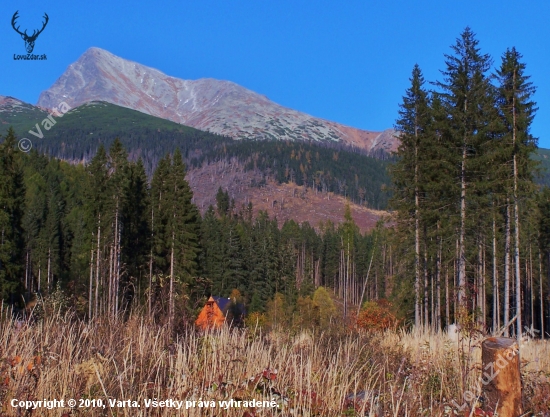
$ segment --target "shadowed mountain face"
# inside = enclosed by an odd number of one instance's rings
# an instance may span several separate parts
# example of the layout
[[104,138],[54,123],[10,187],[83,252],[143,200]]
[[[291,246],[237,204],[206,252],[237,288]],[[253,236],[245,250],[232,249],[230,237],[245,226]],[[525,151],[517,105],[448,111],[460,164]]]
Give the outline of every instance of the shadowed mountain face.
[[105,101],[193,127],[235,138],[342,142],[369,151],[393,151],[399,144],[391,129],[383,132],[374,132],[357,129],[321,119],[278,105],[266,97],[231,82],[212,79],[184,80],[168,76],[157,70],[118,57],[100,48],[90,48],[74,63],[70,65],[63,75],[47,90],[39,96],[38,106],[52,109],[64,101],[73,108],[91,101]]

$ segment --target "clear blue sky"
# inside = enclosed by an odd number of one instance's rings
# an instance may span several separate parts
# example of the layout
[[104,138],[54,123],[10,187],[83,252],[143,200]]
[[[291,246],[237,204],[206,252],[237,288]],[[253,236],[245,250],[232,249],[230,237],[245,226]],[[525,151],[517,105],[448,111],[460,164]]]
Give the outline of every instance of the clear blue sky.
[[[469,25],[477,35],[483,52],[491,54],[496,64],[507,47],[515,46],[523,55],[533,82],[538,89],[535,97],[539,110],[532,129],[541,147],[550,148],[550,1],[543,0],[520,3],[508,0],[414,1],[403,0],[357,1],[252,0],[76,1],[61,0],[53,2],[3,0],[0,5],[0,95],[9,95],[34,104],[42,90],[48,88],[89,46],[101,47],[117,55],[158,69],[170,75],[185,79],[208,77],[232,81],[267,96],[279,104],[320,117],[363,129],[380,130],[392,127],[413,66],[417,62],[428,80],[441,79],[439,71],[444,68],[444,55],[465,27]],[[48,12],[51,21],[36,42],[35,54],[47,53],[48,61],[13,61],[13,53],[24,53],[24,43],[11,27],[11,16],[19,9],[21,28],[40,28],[43,13]]]

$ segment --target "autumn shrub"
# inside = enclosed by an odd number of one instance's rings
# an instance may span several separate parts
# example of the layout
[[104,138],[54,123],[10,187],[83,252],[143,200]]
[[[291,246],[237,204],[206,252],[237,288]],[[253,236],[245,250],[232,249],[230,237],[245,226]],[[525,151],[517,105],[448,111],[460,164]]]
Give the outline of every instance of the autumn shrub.
[[370,331],[380,331],[397,328],[399,321],[391,310],[392,306],[387,300],[380,299],[382,300],[371,301],[365,302],[357,317],[357,324],[358,328]]
[[266,315],[263,313],[257,312],[253,312],[249,314],[248,314],[245,319],[245,327],[253,331],[256,329],[261,329],[265,328],[268,322]]

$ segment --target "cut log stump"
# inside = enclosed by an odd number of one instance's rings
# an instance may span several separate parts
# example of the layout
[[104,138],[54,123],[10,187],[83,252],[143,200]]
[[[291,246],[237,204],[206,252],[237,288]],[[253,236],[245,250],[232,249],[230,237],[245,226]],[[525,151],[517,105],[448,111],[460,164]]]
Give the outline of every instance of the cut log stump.
[[519,348],[516,339],[500,337],[491,337],[483,341],[482,346],[482,368],[483,396],[485,400],[484,407],[497,412],[499,417],[517,417],[523,415],[522,402]]

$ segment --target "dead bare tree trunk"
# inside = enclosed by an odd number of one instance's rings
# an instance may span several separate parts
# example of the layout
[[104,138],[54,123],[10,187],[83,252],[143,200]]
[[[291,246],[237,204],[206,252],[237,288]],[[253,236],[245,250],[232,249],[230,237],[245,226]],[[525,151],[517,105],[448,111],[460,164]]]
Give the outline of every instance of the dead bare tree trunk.
[[[514,257],[515,267],[516,297],[517,331],[517,335],[518,343],[521,339],[522,335],[522,322],[521,299],[521,288],[519,242],[519,218],[518,195],[518,181],[517,158],[515,147],[516,143],[516,96],[513,95],[512,109],[513,115],[513,124],[512,128],[513,144],[513,164],[514,186],[514,221],[515,225],[514,229],[515,239]],[[514,70],[513,79],[513,85],[516,85],[516,70]]]
[[116,219],[116,224],[115,228],[116,232],[115,253],[115,284],[114,289],[115,305],[114,303],[115,319],[118,315],[119,309],[120,278],[120,268],[121,246],[121,226],[119,220],[118,200],[117,202]]
[[441,239],[439,235],[439,221],[437,225],[438,231],[438,235],[437,239],[438,243],[437,255],[436,264],[436,288],[437,286],[436,295],[436,302],[435,329],[440,331],[441,327],[441,258],[442,256]]
[[30,257],[29,250],[27,247],[26,251],[25,264],[25,278],[24,283],[25,289],[29,298],[32,292],[30,274]]
[[362,290],[361,297],[358,304],[357,317],[359,314],[360,310],[363,300],[368,281],[369,276],[371,269],[376,248],[377,240],[378,235],[375,235],[375,238],[372,251],[371,257],[367,271],[367,275],[366,275]]
[[[461,168],[461,185],[460,208],[460,227],[458,243],[458,308],[466,308],[466,263],[465,246],[466,224],[466,167],[467,149],[466,145],[467,141],[466,137],[464,137]],[[467,103],[464,104],[466,109]]]
[[540,308],[541,330],[541,339],[544,340],[545,338],[544,317],[544,307],[543,286],[542,261],[542,256],[539,248],[539,272],[540,294]]
[[[516,302],[517,326],[517,331],[516,335],[519,342],[522,336],[522,316],[521,293],[520,259],[519,248],[519,210],[517,202],[517,183],[515,179],[514,192],[514,218],[515,226],[514,230],[515,238],[514,257],[515,271]],[[516,167],[515,156],[514,157],[514,169],[516,172]]]
[[93,270],[94,256],[94,252],[93,243],[92,245],[91,251],[90,268],[90,274],[89,291],[89,295],[88,318],[91,319],[92,317],[93,294],[93,279],[94,275]]
[[148,311],[149,317],[151,320],[152,314],[152,282],[153,260],[153,248],[154,226],[154,212],[152,207],[151,212],[151,247],[150,251],[149,274],[149,288],[148,307]]
[[415,327],[417,328],[421,325],[420,296],[420,222],[419,199],[418,168],[418,123],[415,115],[415,173],[414,177],[415,185],[415,255],[415,309]]
[[487,304],[487,252],[486,243],[484,239],[483,244],[483,301],[483,318],[484,316],[483,322],[483,324],[486,328],[487,322],[487,311],[488,313]]
[[111,243],[109,253],[109,270],[108,293],[108,298],[107,313],[110,318],[113,314],[112,308],[113,302],[113,269],[114,259],[113,246]]
[[98,218],[98,227],[97,240],[96,271],[96,275],[95,298],[95,313],[94,317],[97,316],[98,309],[99,305],[99,291],[100,269],[100,248],[101,226],[101,216],[99,213]]
[[48,250],[47,272],[47,291],[49,292],[51,289],[51,247],[49,247]]
[[169,298],[169,322],[171,327],[173,320],[173,311],[174,307],[173,296],[174,272],[174,261],[175,239],[175,233],[173,230],[172,237],[171,255],[170,266],[170,275]]
[[[507,199],[506,204],[505,236],[504,261],[504,324],[506,327],[509,322],[510,304],[510,253],[511,237],[510,214],[510,208],[509,199]],[[509,331],[507,326],[504,334],[505,338],[509,336]]]
[[482,264],[483,260],[482,259],[482,240],[480,236],[478,236],[478,253],[477,262],[476,297],[476,301],[477,307],[479,312],[483,315],[483,303],[482,296],[483,298],[482,277],[483,271]]
[[493,277],[493,317],[492,324],[493,332],[500,328],[500,321],[499,292],[498,274],[497,255],[496,228],[496,222],[495,215],[493,212],[493,234],[492,245]]
[[445,304],[446,322],[446,326],[450,325],[450,301],[448,272],[448,268],[445,268]]
[[429,297],[429,292],[428,288],[429,284],[428,279],[428,267],[426,242],[424,245],[424,301],[424,321],[423,325],[428,327],[429,323],[429,313],[428,309]]
[[529,266],[526,265],[526,282],[528,286],[528,290],[526,295],[526,299],[528,297],[529,303],[529,307],[528,311],[529,315],[525,322],[530,324],[529,328],[532,330],[534,329],[534,316],[535,318],[534,309],[534,291],[533,270],[532,249],[531,244],[531,240],[529,243]]

